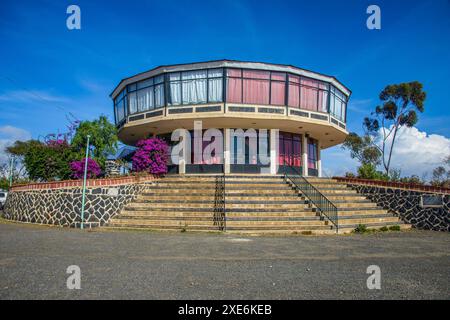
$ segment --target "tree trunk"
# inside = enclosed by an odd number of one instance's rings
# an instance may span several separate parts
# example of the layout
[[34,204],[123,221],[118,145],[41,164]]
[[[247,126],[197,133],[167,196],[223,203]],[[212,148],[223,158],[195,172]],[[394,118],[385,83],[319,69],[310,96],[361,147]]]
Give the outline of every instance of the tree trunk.
[[398,129],[399,124],[396,124],[396,126],[394,130],[393,141],[392,141],[389,153],[388,161],[386,169],[386,174],[389,175],[390,164],[393,150],[395,142],[396,136]]

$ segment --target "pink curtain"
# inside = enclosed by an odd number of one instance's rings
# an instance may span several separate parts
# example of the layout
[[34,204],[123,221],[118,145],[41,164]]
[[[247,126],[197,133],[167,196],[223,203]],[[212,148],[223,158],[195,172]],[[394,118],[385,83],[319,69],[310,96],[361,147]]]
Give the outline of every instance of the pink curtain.
[[227,81],[227,101],[230,102],[238,103],[242,103],[242,80],[237,78],[228,78]]
[[300,81],[300,77],[291,75],[289,75],[288,78],[289,82],[288,95],[288,105],[292,107],[299,107],[300,103],[300,89],[299,85]]
[[274,80],[281,81],[285,81],[286,79],[286,74],[284,73],[276,72],[272,72],[271,75],[271,79]]
[[308,168],[312,169],[316,169],[317,153],[317,146],[314,141],[315,140],[309,139],[308,140]]
[[289,89],[288,98],[288,105],[292,107],[299,107],[299,85],[290,83],[289,86],[288,91]]
[[326,112],[327,112],[327,106],[328,96],[328,92],[326,91],[320,90],[319,93],[319,98],[318,105],[319,111]]
[[285,103],[285,83],[283,82],[272,81],[271,84],[271,104],[274,105],[284,105]]
[[242,74],[240,69],[227,69],[227,76],[232,77],[238,77],[240,78]]
[[300,108],[305,109],[317,111],[317,104],[318,103],[317,98],[318,100],[317,93],[317,89],[315,89],[307,87],[301,87],[301,99]]
[[269,80],[256,80],[244,79],[243,88],[244,86],[244,96],[243,103],[265,104],[269,104]]
[[243,76],[244,78],[263,79],[269,79],[270,74],[268,71],[254,70],[243,70]]

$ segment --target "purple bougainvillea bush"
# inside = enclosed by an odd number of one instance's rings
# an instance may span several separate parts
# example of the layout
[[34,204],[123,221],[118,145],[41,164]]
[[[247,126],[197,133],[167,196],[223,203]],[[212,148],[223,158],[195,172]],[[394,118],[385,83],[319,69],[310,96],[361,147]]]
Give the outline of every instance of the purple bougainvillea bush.
[[[80,161],[74,161],[70,163],[70,165],[72,172],[72,177],[76,179],[82,179],[84,175],[85,158]],[[87,177],[90,178],[94,178],[100,175],[101,173],[101,169],[97,162],[95,160],[88,158],[87,173]]]
[[150,138],[141,140],[137,144],[138,149],[135,153],[132,158],[132,162],[133,170],[137,172],[145,171],[152,174],[158,175],[167,174],[168,150],[169,148],[167,144],[164,140],[157,138]]

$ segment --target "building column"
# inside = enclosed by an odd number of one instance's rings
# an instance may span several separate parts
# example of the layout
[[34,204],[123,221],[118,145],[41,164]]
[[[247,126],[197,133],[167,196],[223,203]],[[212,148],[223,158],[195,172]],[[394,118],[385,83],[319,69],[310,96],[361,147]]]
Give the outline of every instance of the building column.
[[179,174],[184,175],[186,172],[186,163],[188,154],[187,153],[188,133],[188,131],[187,130],[183,130],[181,137],[182,137],[182,155],[180,160],[179,158]]
[[279,165],[278,160],[278,156],[279,148],[278,150],[279,138],[279,129],[270,129],[270,174],[275,175],[277,174],[278,169]]
[[321,156],[321,148],[320,141],[317,141],[317,163],[318,177],[322,177],[322,173]]
[[225,174],[229,174],[230,173],[231,155],[231,150],[230,152],[231,144],[231,137],[230,135],[231,133],[229,128],[225,128],[224,131],[224,172]]
[[302,171],[303,176],[308,176],[308,147],[306,134],[302,134]]

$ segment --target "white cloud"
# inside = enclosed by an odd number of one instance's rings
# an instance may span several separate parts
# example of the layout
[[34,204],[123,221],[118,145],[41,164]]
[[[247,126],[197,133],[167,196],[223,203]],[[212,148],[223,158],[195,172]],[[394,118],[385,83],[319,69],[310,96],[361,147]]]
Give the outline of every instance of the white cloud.
[[0,94],[0,101],[12,102],[19,102],[17,101],[26,102],[34,102],[38,101],[45,102],[68,102],[69,100],[65,97],[52,94],[51,93],[39,90],[14,90],[12,91],[4,92]]
[[348,110],[350,110],[358,113],[362,113],[366,114],[368,109],[374,106],[372,104],[372,99],[350,99],[349,103],[348,104]]
[[[402,175],[410,175],[414,174],[420,177],[428,173],[428,179],[432,170],[436,167],[442,164],[444,158],[450,154],[450,139],[442,135],[434,134],[428,135],[425,131],[420,131],[415,127],[401,127],[398,132],[394,147],[391,163],[391,167],[394,168],[401,169]],[[387,140],[390,146],[391,137]]]
[[27,140],[31,139],[31,133],[26,130],[12,126],[8,125],[0,127],[0,165],[8,161],[8,158],[5,151],[5,148],[13,144],[17,140]]
[[[432,170],[438,166],[442,165],[443,159],[450,154],[450,139],[442,135],[434,134],[429,134],[414,127],[403,127],[399,129],[395,143],[391,163],[391,168],[400,169],[402,176],[416,175],[430,179]],[[356,160],[351,159],[349,152],[343,149],[339,146],[322,151],[322,163],[324,175],[332,176],[333,175],[343,175],[349,171],[355,173],[359,164]]]

